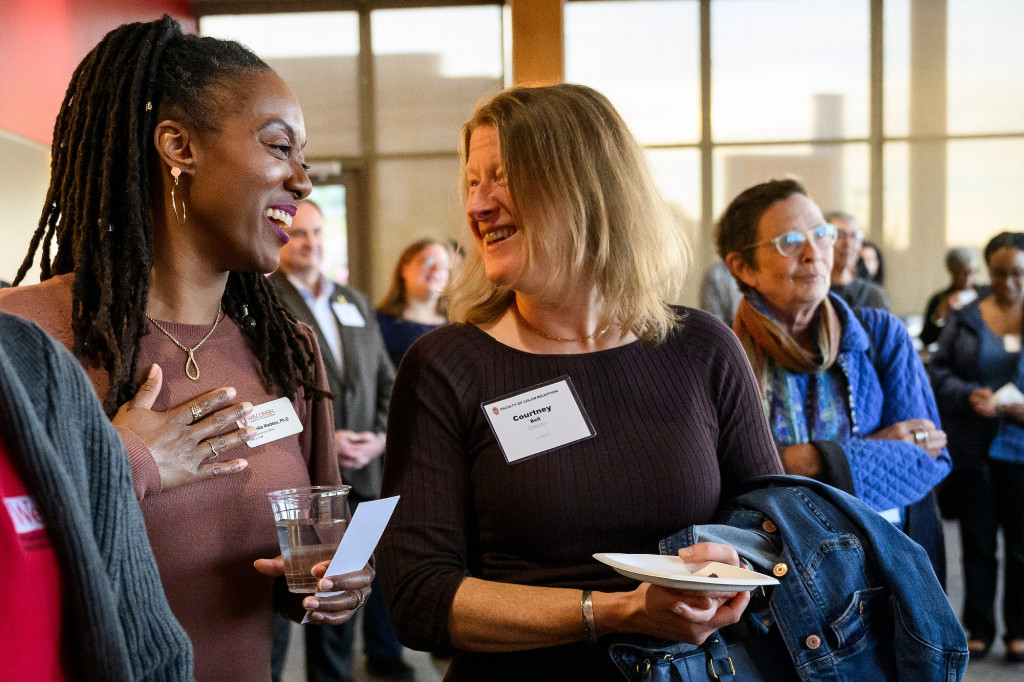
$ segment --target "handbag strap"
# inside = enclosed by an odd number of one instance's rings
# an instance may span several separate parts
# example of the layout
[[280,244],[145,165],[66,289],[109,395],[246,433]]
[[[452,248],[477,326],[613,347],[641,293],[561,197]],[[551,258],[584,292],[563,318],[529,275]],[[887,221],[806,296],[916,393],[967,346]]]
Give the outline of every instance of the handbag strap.
[[720,633],[716,631],[705,642],[703,646],[706,656],[706,662],[710,679],[728,682],[735,680],[736,674],[735,667],[724,639]]

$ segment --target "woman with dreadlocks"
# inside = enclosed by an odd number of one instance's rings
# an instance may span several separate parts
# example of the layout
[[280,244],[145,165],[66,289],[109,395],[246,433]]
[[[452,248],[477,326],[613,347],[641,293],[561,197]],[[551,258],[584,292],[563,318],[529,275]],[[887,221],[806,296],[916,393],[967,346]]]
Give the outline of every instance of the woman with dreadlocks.
[[[262,275],[275,269],[294,207],[312,189],[303,162],[304,120],[291,89],[264,63],[238,43],[182,34],[177,22],[166,16],[157,22],[121,26],[108,34],[82,61],[72,78],[54,129],[50,186],[42,216],[16,281],[20,283],[41,245],[41,284],[4,290],[0,308],[33,319],[78,356],[127,448],[133,479],[168,601],[195,645],[197,679],[269,679],[272,630],[272,577],[283,573],[278,547],[266,491],[340,481],[326,381],[314,335],[285,312]],[[344,591],[333,597],[304,599],[314,622],[337,624],[349,619],[368,594],[373,569],[321,580],[321,588]],[[303,431],[255,445],[255,428],[235,425],[254,408],[281,397],[289,398]]]

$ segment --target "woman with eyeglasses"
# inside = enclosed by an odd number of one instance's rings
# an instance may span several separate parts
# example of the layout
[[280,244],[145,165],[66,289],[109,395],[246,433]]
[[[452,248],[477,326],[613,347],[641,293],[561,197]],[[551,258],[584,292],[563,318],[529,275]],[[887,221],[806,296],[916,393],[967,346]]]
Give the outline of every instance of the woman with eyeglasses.
[[947,426],[954,463],[955,492],[965,503],[959,515],[965,594],[962,622],[969,633],[968,646],[972,659],[985,656],[996,634],[994,607],[998,571],[997,536],[1000,525],[1003,529],[1006,560],[1003,609],[1007,661],[1024,663],[1024,443],[1024,356],[1021,352],[1021,337],[1024,326],[1024,232],[1004,232],[993,238],[983,250],[991,281],[991,294],[949,312],[929,369],[944,422]]
[[447,323],[447,305],[442,293],[448,284],[451,271],[451,252],[446,244],[433,239],[425,238],[412,243],[404,249],[394,269],[390,286],[377,307],[377,318],[387,351],[396,369],[405,352],[417,339],[432,330]]
[[836,227],[826,223],[820,210],[797,181],[776,179],[750,188],[731,201],[717,228],[717,248],[744,293],[733,327],[753,367],[771,429],[786,472],[816,478],[859,497],[925,547],[940,580],[945,576],[941,528],[931,490],[952,467],[928,378],[900,319],[876,308],[854,312],[840,297],[829,292]]

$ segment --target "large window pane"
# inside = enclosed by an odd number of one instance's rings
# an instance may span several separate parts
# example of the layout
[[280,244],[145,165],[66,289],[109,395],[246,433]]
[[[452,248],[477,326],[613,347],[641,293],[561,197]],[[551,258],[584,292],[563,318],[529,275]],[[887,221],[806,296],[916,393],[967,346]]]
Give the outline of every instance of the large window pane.
[[884,7],[884,82],[883,86],[884,110],[884,134],[888,137],[902,137],[908,134],[910,86],[910,0],[886,0]]
[[952,245],[982,246],[995,234],[1004,230],[1021,230],[1024,211],[1024,160],[1024,139],[988,140],[950,141],[947,147],[947,242]]
[[684,228],[692,241],[698,239],[701,213],[700,162],[699,150],[692,148],[664,149],[649,150],[647,154],[654,179],[677,219]]
[[695,143],[700,138],[699,6],[698,2],[653,0],[633,2],[568,2],[564,9],[565,75],[567,81],[588,85],[602,92],[611,100],[639,140],[645,144]]
[[383,153],[455,151],[460,127],[471,116],[474,103],[481,98],[500,89],[503,83],[502,13],[500,6],[482,6],[387,10],[376,10],[371,15],[376,94],[377,138],[378,150]]
[[712,133],[715,141],[796,140],[868,136],[869,81],[869,11],[867,0],[715,0],[711,6],[712,75]]
[[[200,19],[200,32],[205,35],[235,40],[248,46],[262,58],[290,85],[303,109],[308,143],[305,151],[307,158],[324,158],[359,155],[360,139],[357,58],[359,44],[358,15],[354,12],[310,12],[302,13],[206,16]],[[282,36],[301,36],[301,39],[282,40]]]
[[999,132],[1024,132],[1024,4],[1019,0],[948,0],[948,130],[952,134]]
[[854,215],[865,229],[870,231],[869,170],[868,146],[861,142],[841,145],[782,145],[717,148],[714,154],[714,202],[716,219],[732,199],[745,189],[762,182],[791,176],[799,180],[823,212],[839,208]]
[[893,248],[902,250],[908,248],[910,243],[909,172],[909,144],[905,142],[894,142],[885,144],[883,153],[885,170],[884,177],[884,204],[883,237],[884,241]]

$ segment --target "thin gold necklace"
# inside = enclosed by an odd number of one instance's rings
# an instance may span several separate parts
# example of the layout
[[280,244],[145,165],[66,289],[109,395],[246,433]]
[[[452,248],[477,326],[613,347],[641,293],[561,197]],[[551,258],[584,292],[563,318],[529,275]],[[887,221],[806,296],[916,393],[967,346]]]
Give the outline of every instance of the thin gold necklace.
[[[204,336],[202,340],[190,349],[180,342],[146,312],[147,319],[168,337],[174,344],[187,353],[188,358],[185,364],[185,374],[190,380],[197,381],[200,377],[200,370],[194,356],[194,352],[208,340],[215,330],[223,316],[222,303],[219,303],[217,316],[210,331]],[[194,376],[190,370],[194,368]]]
[[545,333],[531,324],[522,314],[519,310],[517,305],[513,305],[514,312],[520,321],[532,332],[544,338],[552,341],[564,343],[581,342],[588,341],[599,337],[605,334],[610,327],[608,326],[589,335],[577,338],[565,338],[552,336]]

